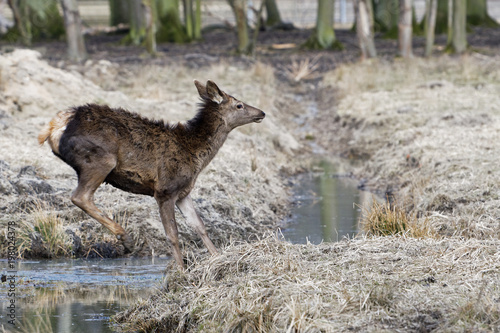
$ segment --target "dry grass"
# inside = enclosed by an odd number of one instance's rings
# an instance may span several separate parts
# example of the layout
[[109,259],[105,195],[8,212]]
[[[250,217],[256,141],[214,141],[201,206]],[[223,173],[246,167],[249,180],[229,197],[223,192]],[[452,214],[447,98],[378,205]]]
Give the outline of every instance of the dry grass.
[[435,238],[437,234],[430,224],[427,218],[418,219],[416,213],[408,213],[405,209],[401,207],[397,201],[390,203],[387,201],[384,203],[380,203],[373,199],[372,206],[364,208],[364,213],[360,223],[362,231],[369,236],[403,235],[408,237],[421,238],[428,237]]
[[316,71],[318,67],[318,57],[311,59],[307,58],[299,61],[294,60],[291,65],[283,70],[286,77],[290,80],[294,82],[298,82],[300,81],[313,79],[318,77]]
[[[497,180],[500,176],[500,147],[498,134],[500,130],[500,71],[500,58],[469,55],[460,59],[445,57],[430,60],[418,59],[388,63],[381,60],[355,65],[345,65],[325,76],[324,84],[334,86],[339,93],[340,98],[336,111],[348,132],[348,150],[363,153],[370,158],[353,172],[358,176],[369,180],[367,187],[383,192],[392,191],[406,209],[428,218],[429,222],[441,235],[483,239],[498,238],[500,234],[500,185]],[[324,144],[332,146],[331,141]]]
[[479,55],[473,54],[464,56],[460,59],[445,56],[435,59],[415,58],[408,61],[404,59],[396,59],[390,62],[382,59],[370,59],[361,63],[340,65],[338,69],[327,74],[324,79],[325,84],[332,86],[341,91],[341,97],[352,96],[369,91],[392,91],[419,86],[426,86],[432,88],[438,88],[451,83],[460,85],[467,84],[476,84],[495,83],[500,80],[500,71],[497,64],[499,59],[492,57],[486,57]]
[[49,258],[55,258],[68,255],[71,251],[71,243],[68,236],[64,230],[63,220],[55,213],[53,208],[47,206],[40,202],[37,202],[35,207],[31,208],[26,213],[28,220],[20,222],[16,241],[18,257],[23,258],[27,252],[32,250],[34,242],[39,242],[42,248],[36,251],[43,251]]
[[333,244],[311,245],[294,245],[268,237],[249,244],[230,245],[218,256],[205,258],[198,262],[192,262],[186,272],[170,271],[167,275],[164,287],[147,302],[141,301],[115,318],[126,331],[197,332],[311,332],[427,330],[454,331],[490,331],[499,326],[500,268],[498,241],[418,239],[391,236],[351,240]]

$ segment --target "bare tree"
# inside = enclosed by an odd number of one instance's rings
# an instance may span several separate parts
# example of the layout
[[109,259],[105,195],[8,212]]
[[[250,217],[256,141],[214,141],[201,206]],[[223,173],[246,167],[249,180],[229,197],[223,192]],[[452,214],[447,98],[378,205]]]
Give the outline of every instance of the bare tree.
[[336,38],[335,33],[333,28],[334,6],[334,0],[318,0],[317,15],[316,26],[314,32],[304,46],[309,48],[318,49],[340,49],[343,47],[340,43]]
[[80,16],[76,0],[61,0],[61,4],[63,11],[65,25],[66,31],[66,36],[68,44],[68,55],[70,59],[78,61],[84,60],[87,56],[87,53],[82,32],[82,25]]
[[156,10],[156,0],[143,0],[142,4],[144,8],[145,21],[146,25],[146,37],[145,42],[148,53],[152,54],[156,54],[156,24],[157,18],[156,20],[157,15]]
[[146,29],[146,25],[143,6],[142,5],[142,0],[127,0],[129,5],[129,14],[130,12],[129,21],[130,27],[128,39],[129,39],[129,42],[135,45],[140,45],[145,37]]
[[412,46],[412,35],[413,31],[412,26],[412,0],[400,0],[400,9],[398,31],[398,42],[399,54],[404,58],[409,58],[413,57]]
[[487,0],[467,0],[467,23],[476,26],[480,26],[497,27],[500,25],[495,20],[488,15],[487,4]]
[[356,22],[356,26],[357,34],[361,51],[361,59],[372,58],[377,56],[373,36],[373,24],[372,13],[370,9],[371,0],[355,0]]
[[461,53],[465,52],[467,47],[466,28],[466,0],[453,0],[453,16],[451,38],[451,43],[449,47],[453,52],[457,53]]
[[248,27],[246,5],[246,0],[228,0],[230,5],[233,10],[235,16],[238,40],[238,47],[237,49],[239,53],[243,53],[245,54],[251,52],[251,44],[248,31]]
[[120,0],[109,0],[110,16],[110,25],[112,26],[116,26],[119,24],[124,24],[129,22],[129,16],[130,14],[128,1]]
[[6,39],[13,42],[20,40],[24,45],[30,45],[34,40],[49,39],[56,39],[61,37],[65,33],[64,21],[59,11],[58,4],[58,0],[8,0],[8,4],[12,11],[14,20],[14,26],[7,31]]
[[426,6],[425,23],[424,32],[426,37],[425,56],[428,57],[432,54],[433,44],[434,46],[435,32],[436,19],[437,9],[437,0],[426,0]]
[[156,0],[157,7],[158,21],[157,33],[156,36],[158,42],[169,42],[184,43],[190,41],[191,39],[187,34],[181,19],[179,7],[179,0]]

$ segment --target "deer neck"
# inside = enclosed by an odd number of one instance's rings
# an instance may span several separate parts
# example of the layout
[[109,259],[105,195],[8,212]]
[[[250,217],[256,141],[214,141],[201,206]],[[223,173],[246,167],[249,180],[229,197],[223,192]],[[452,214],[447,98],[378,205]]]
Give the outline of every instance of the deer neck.
[[199,170],[200,171],[207,166],[217,153],[226,140],[228,135],[231,130],[227,125],[222,116],[215,115],[198,115],[196,121],[192,121],[189,127],[188,141],[189,143],[189,149],[196,159]]

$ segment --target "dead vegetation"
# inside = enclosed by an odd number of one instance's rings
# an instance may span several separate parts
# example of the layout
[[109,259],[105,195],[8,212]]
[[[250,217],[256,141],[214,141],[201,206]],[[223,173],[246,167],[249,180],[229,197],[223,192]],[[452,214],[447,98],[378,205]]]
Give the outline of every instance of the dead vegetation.
[[355,239],[332,244],[310,245],[293,245],[271,236],[249,243],[233,244],[225,248],[220,255],[192,262],[186,272],[175,271],[167,274],[164,286],[151,299],[139,301],[132,307],[115,318],[125,331],[158,332],[325,332],[364,331],[485,331],[492,330],[500,324],[500,261],[497,243],[492,241],[446,239],[395,237],[375,237]]
[[321,135],[318,140],[326,147],[334,147],[345,156],[362,156],[366,161],[353,171],[359,177],[365,179],[364,188],[384,193],[394,194],[406,211],[411,211],[430,223],[441,235],[484,239],[499,238],[500,232],[500,184],[494,180],[500,178],[500,171],[495,166],[500,164],[499,135],[500,131],[499,58],[472,54],[459,59],[445,57],[429,60],[415,59],[410,62],[398,61],[391,63],[377,61],[361,64],[341,66],[335,71],[324,76],[324,85],[336,88],[340,98],[336,108],[338,135],[342,140]]
[[433,238],[437,237],[437,233],[431,226],[427,218],[423,218],[419,219],[416,212],[407,212],[405,208],[399,205],[397,201],[380,203],[376,200],[373,200],[372,206],[364,208],[363,216],[360,222],[361,230],[368,236],[381,236],[402,235],[406,237],[421,238]]

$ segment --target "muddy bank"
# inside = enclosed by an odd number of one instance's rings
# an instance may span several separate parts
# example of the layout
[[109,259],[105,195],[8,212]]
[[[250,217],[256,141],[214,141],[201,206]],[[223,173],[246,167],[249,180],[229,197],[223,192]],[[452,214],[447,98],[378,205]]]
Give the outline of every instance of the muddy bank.
[[[146,65],[123,68],[107,61],[89,62],[62,70],[48,65],[35,51],[18,50],[0,56],[1,82],[0,117],[0,148],[2,152],[0,159],[1,230],[3,242],[0,252],[6,258],[6,235],[8,222],[16,222],[19,257],[51,257],[62,256],[115,257],[123,254],[123,248],[111,233],[72,204],[69,199],[71,192],[76,186],[76,174],[71,168],[54,156],[47,145],[40,147],[35,140],[39,131],[58,111],[74,105],[93,102],[123,107],[154,119],[164,119],[171,122],[184,121],[194,116],[199,98],[192,79],[213,79],[225,90],[250,104],[265,110],[268,115],[262,124],[253,124],[233,131],[216,157],[200,176],[192,196],[216,246],[228,243],[230,239],[241,240],[272,229],[285,213],[288,195],[280,174],[293,171],[294,165],[289,163],[290,156],[301,146],[280,122],[286,111],[276,107],[276,83],[271,69],[261,64],[243,68],[222,63],[200,71],[182,67]],[[103,184],[96,193],[96,202],[100,208],[128,230],[136,242],[137,255],[169,254],[154,198],[124,192]],[[184,224],[182,216],[178,214],[182,244],[185,250],[196,250],[201,241]]]

